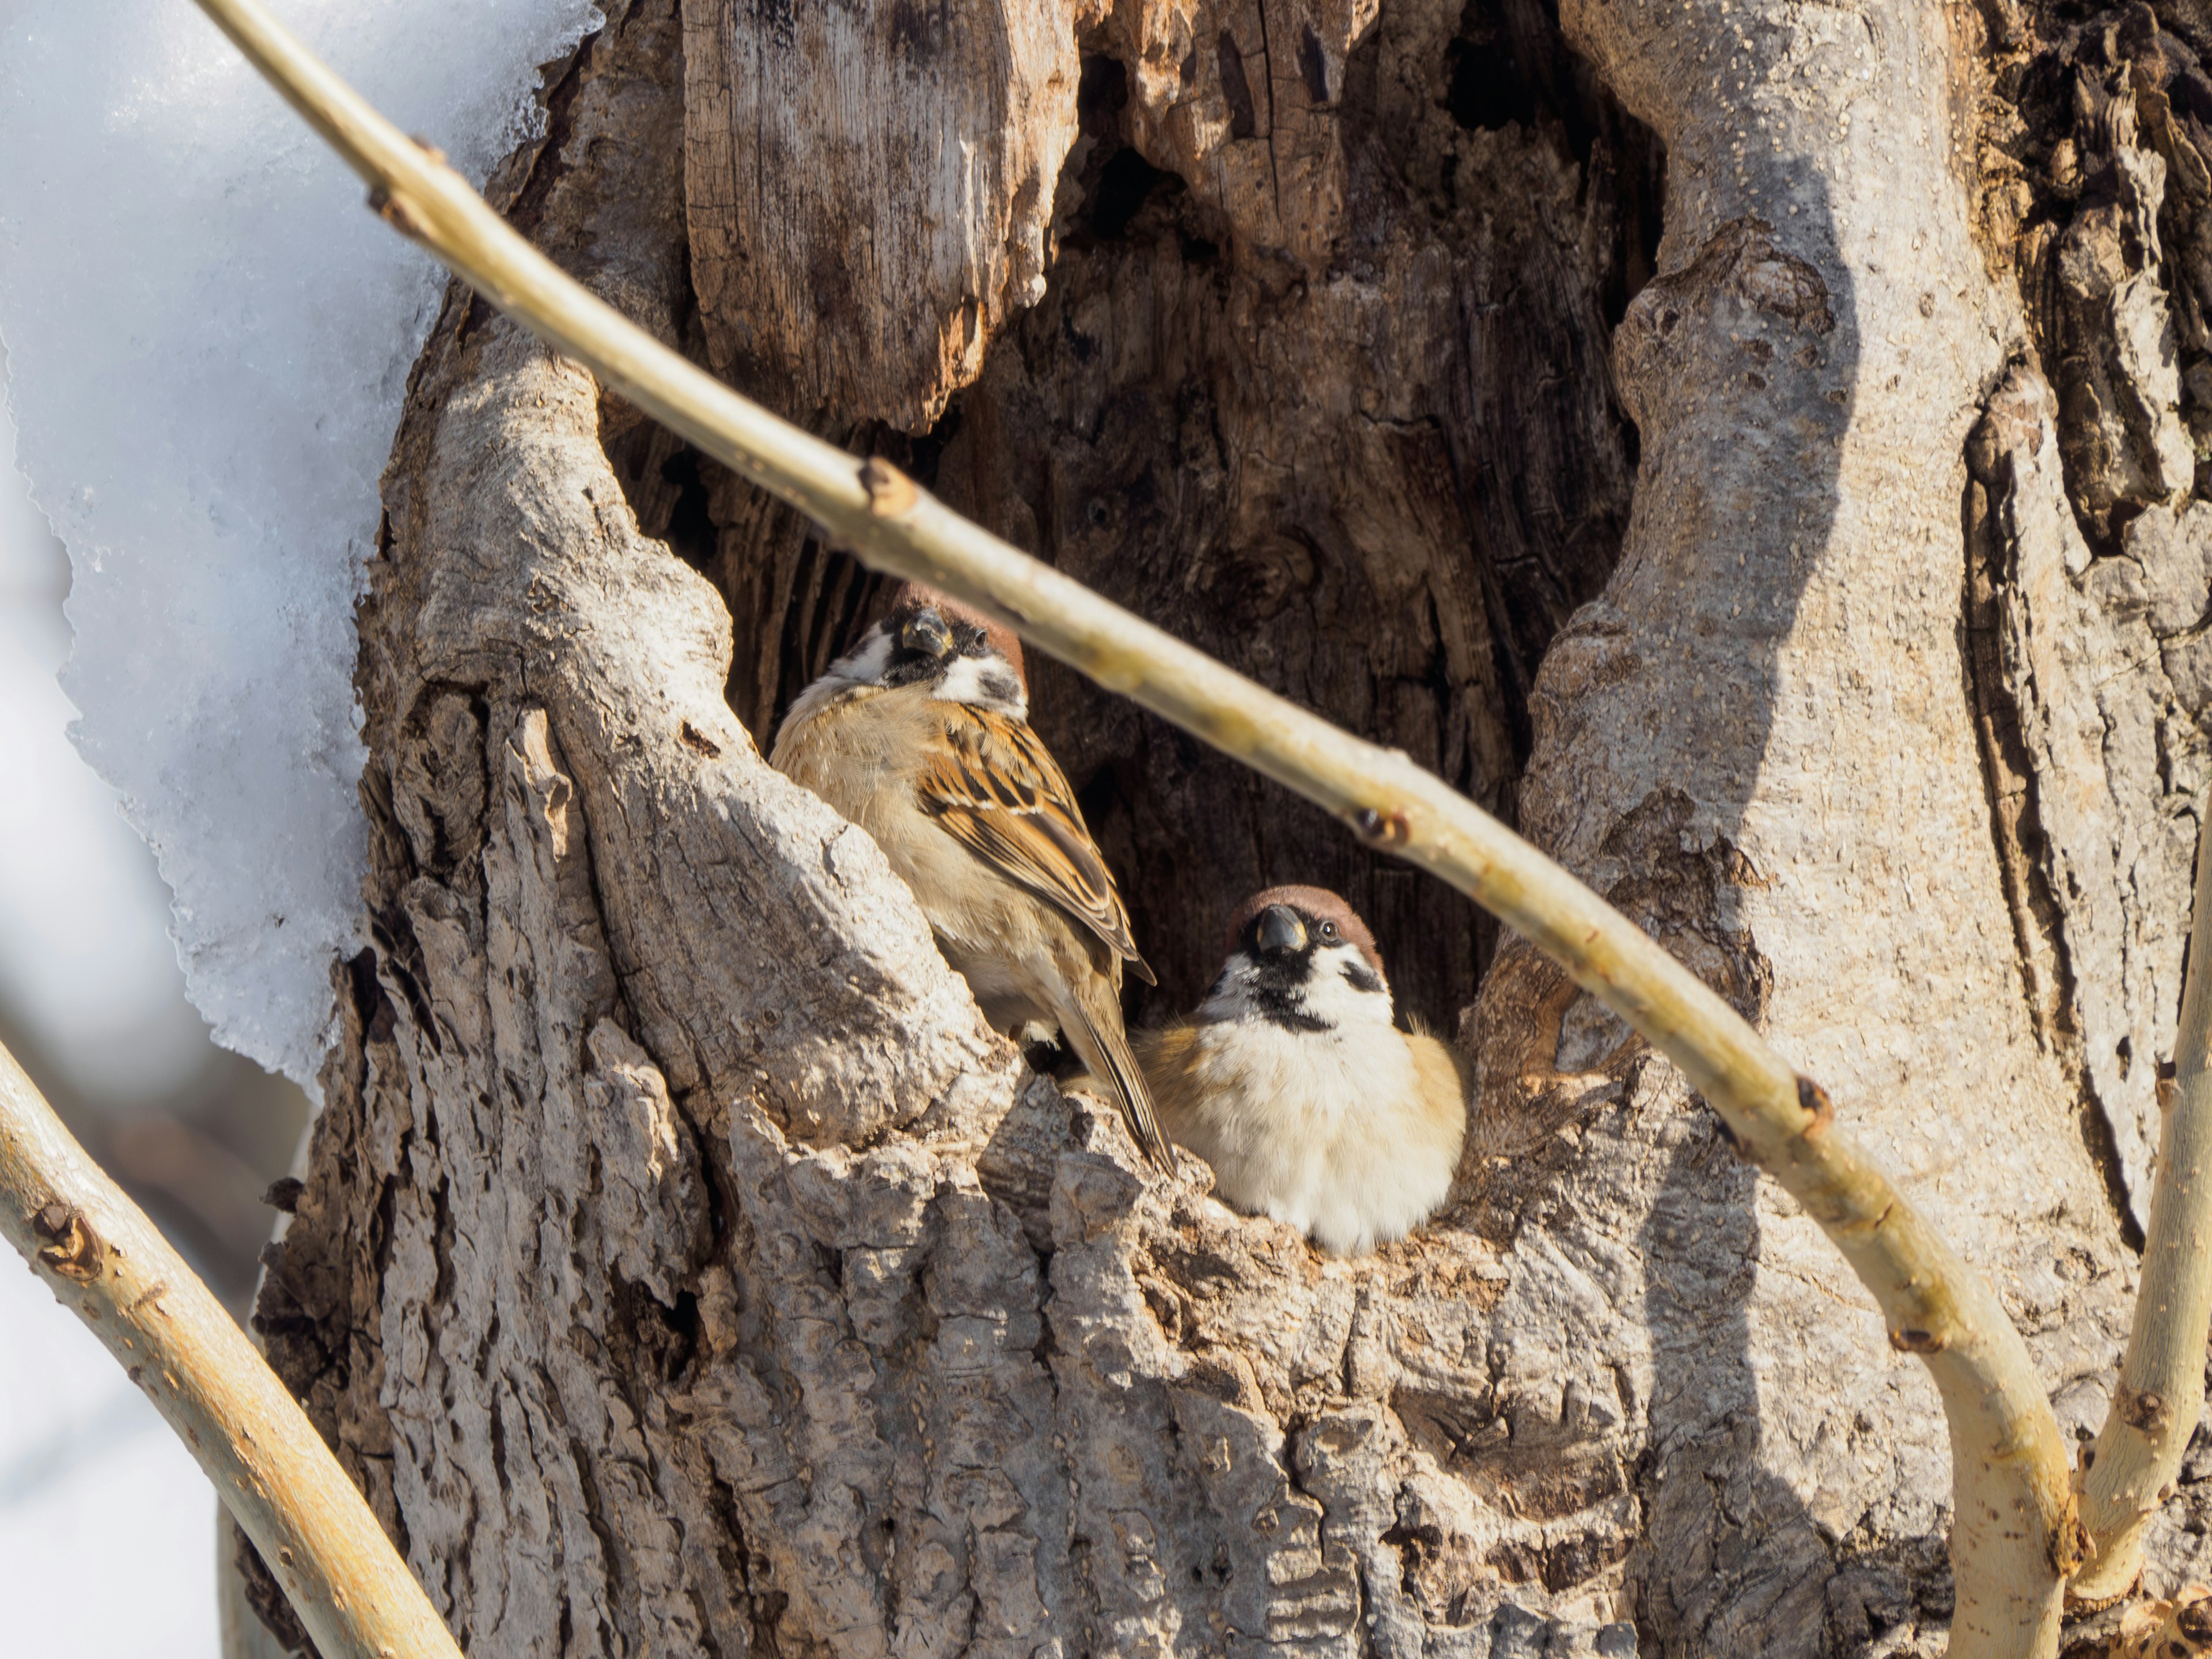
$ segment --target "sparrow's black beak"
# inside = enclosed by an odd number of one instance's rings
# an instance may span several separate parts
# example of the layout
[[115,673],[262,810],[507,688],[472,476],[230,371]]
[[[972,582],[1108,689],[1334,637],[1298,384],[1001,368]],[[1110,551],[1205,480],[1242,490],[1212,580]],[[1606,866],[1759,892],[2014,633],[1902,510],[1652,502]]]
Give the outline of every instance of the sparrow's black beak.
[[1270,956],[1297,951],[1305,946],[1307,932],[1304,922],[1295,911],[1281,903],[1267,906],[1258,919],[1256,942],[1261,952]]
[[951,652],[954,643],[951,631],[941,615],[935,609],[925,608],[915,611],[906,620],[901,631],[900,640],[902,649],[935,659],[941,659]]

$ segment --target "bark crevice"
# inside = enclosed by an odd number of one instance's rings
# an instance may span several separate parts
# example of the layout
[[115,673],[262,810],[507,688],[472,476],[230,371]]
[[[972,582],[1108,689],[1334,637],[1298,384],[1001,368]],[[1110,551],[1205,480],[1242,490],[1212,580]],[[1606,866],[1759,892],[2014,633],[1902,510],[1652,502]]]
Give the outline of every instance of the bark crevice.
[[2212,82],[2196,47],[2140,4],[2021,20],[2003,35],[1982,149],[1987,240],[2017,270],[2029,336],[1970,441],[1966,518],[1971,661],[1997,792],[1994,814],[2036,1021],[2077,1081],[2090,1146],[2108,1150],[2133,1236],[2148,1218],[2150,1159],[2157,1140],[2156,1078],[2172,1061],[2190,866],[2206,769],[2205,720],[2212,693],[2197,672],[2212,527],[2201,454],[2212,447],[2212,342],[2203,301],[2212,290]]

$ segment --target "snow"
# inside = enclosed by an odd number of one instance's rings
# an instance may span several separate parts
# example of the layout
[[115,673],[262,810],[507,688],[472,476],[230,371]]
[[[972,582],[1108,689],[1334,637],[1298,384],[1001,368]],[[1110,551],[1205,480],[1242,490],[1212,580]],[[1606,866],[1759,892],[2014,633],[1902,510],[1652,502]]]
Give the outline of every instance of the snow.
[[[362,758],[351,685],[353,599],[378,520],[377,490],[410,365],[443,282],[433,263],[362,210],[361,186],[186,0],[0,0],[0,319],[22,471],[70,554],[75,650],[60,683],[82,714],[73,736],[153,848],[175,900],[172,921],[189,994],[222,1042],[313,1087],[329,1016],[331,957],[354,950],[364,835],[354,790]],[[559,57],[599,16],[587,0],[289,0],[279,15],[400,125],[434,141],[478,181],[525,129],[537,64]]]
[[[167,927],[169,896],[145,844],[120,817],[116,797],[71,748],[64,728],[75,714],[53,678],[70,642],[61,608],[68,563],[12,466],[13,428],[0,416],[0,1017],[27,1031],[88,1114],[79,1132],[173,1104],[210,1057],[204,1025],[188,1004]],[[0,1654],[68,1653],[106,1659],[216,1659],[218,1618],[213,1567],[220,1540],[210,1484],[116,1364],[3,1245],[0,1249]],[[114,1562],[130,1563],[120,1594]]]
[[66,557],[31,503],[24,479],[7,464],[14,433],[0,415],[0,1006],[27,1024],[79,1094],[108,1105],[161,1096],[203,1063],[206,1031],[186,1002],[165,923],[168,896],[143,844],[118,814],[116,793],[88,769],[70,746],[64,729],[76,714],[54,679],[70,644],[59,601],[69,583]]

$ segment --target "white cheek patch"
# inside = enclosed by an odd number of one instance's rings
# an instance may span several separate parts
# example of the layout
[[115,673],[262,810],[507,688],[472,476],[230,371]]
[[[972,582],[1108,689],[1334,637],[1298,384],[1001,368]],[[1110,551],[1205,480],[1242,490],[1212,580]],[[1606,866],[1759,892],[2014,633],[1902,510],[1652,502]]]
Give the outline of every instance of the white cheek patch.
[[[1394,1002],[1386,985],[1376,980],[1364,957],[1356,946],[1342,945],[1316,951],[1304,995],[1305,1007],[1316,1017],[1338,1025],[1391,1025],[1395,1016]],[[1376,988],[1360,989],[1360,983],[1372,984]]]
[[1249,955],[1241,951],[1231,954],[1197,1012],[1200,1019],[1209,1022],[1231,1021],[1253,1016],[1256,1006],[1254,998],[1255,967]]
[[1021,683],[1005,659],[994,653],[981,657],[960,656],[941,676],[933,694],[935,699],[987,708],[1019,719],[1026,719],[1026,695]]
[[[1390,1027],[1395,1020],[1395,1004],[1386,984],[1379,981],[1356,945],[1340,945],[1315,951],[1307,980],[1297,997],[1297,1011],[1329,1026]],[[1261,969],[1248,952],[1233,952],[1197,1012],[1206,1023],[1267,1018],[1261,1004]]]
[[834,661],[823,675],[807,686],[787,714],[784,728],[792,729],[855,686],[881,684],[892,654],[892,642],[882,623],[873,625],[851,650]]
[[875,623],[852,649],[831,664],[827,677],[857,684],[879,684],[884,676],[893,652],[892,641],[883,623]]

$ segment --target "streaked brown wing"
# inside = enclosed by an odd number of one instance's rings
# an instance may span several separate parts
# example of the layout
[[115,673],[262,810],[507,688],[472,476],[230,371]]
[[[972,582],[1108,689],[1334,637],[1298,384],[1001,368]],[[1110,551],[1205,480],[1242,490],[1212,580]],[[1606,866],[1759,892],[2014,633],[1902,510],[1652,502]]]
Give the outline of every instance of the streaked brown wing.
[[1060,906],[1126,960],[1149,984],[1153,979],[1132,940],[1127,911],[1083,821],[1065,775],[1027,723],[993,711],[949,702],[932,709],[941,714],[945,741],[927,756],[916,782],[922,805],[956,838],[1012,878]]

